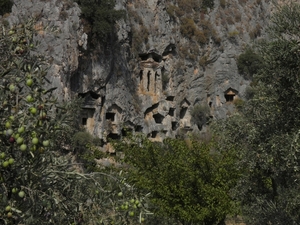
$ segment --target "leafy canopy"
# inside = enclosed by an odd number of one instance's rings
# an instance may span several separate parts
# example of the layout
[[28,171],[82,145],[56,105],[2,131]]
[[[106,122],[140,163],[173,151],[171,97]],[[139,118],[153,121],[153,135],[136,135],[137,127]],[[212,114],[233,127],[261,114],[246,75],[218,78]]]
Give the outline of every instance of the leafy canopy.
[[115,145],[116,151],[124,151],[125,155],[125,162],[130,165],[129,180],[133,183],[140,189],[150,193],[151,198],[154,205],[153,212],[163,216],[173,218],[186,224],[196,223],[213,224],[217,224],[225,219],[226,215],[233,213],[236,209],[229,193],[231,187],[235,185],[235,180],[238,174],[234,167],[234,159],[231,151],[223,152],[217,152],[213,151],[213,143],[203,143],[193,140],[183,140],[167,139],[162,143],[153,143],[144,137],[136,136]]
[[10,0],[0,0],[0,15],[5,15],[3,14],[11,12],[11,9],[13,5],[13,2]]
[[101,42],[106,42],[112,33],[114,28],[115,22],[125,16],[124,11],[120,10],[114,10],[115,4],[115,0],[76,0],[80,7],[82,11],[82,16],[90,23],[91,27],[91,33],[95,35],[94,39],[95,38]]
[[255,74],[258,73],[259,69],[262,67],[263,61],[260,55],[254,52],[256,51],[252,50],[254,49],[248,48],[240,55],[239,56],[237,60],[237,65],[239,73],[243,75],[245,78],[252,79]]
[[[75,148],[86,146],[89,151],[95,147],[73,134],[78,130],[73,126],[79,111],[79,105],[76,101],[60,102],[54,95],[55,88],[48,79],[53,74],[48,74],[48,63],[40,52],[34,39],[37,34],[34,28],[36,21],[25,19],[24,23],[15,25],[8,30],[1,23],[0,40],[0,224],[29,224],[33,225],[54,224],[135,224],[142,223],[142,219],[147,217],[147,210],[145,206],[146,197],[137,195],[134,187],[124,182],[124,178],[119,171],[100,169],[96,172],[87,173],[81,164],[76,163],[76,156],[72,154],[74,148],[71,141],[73,135]],[[95,158],[88,161],[95,163]],[[24,21],[23,17],[20,21]]]
[[223,131],[223,146],[234,146],[239,149],[240,165],[241,170],[245,172],[238,184],[235,193],[242,203],[244,215],[251,224],[300,224],[300,198],[299,194],[300,180],[300,149],[299,135],[300,129],[300,109],[299,105],[300,97],[299,75],[300,63],[300,19],[300,4],[290,3],[283,6],[273,15],[269,29],[270,39],[262,43],[259,48],[260,56],[263,60],[263,66],[254,77],[255,83],[253,97],[245,103],[240,115],[232,117],[223,124],[217,123]]

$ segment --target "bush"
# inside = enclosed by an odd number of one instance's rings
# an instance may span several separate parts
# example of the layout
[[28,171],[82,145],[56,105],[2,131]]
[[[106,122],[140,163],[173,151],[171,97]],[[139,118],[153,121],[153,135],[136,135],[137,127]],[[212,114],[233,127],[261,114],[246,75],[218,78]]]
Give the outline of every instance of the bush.
[[181,20],[180,31],[182,35],[191,40],[194,39],[198,42],[198,43],[203,44],[207,43],[208,39],[204,32],[208,30],[204,29],[204,31],[199,30],[196,25],[193,19],[189,18],[182,18]]
[[85,146],[92,143],[93,139],[93,136],[89,133],[85,131],[82,131],[75,133],[73,139],[73,146]]
[[204,57],[201,57],[199,61],[199,65],[202,67],[205,67],[207,65],[208,57],[206,56],[202,56]]
[[261,35],[261,31],[262,27],[258,24],[249,32],[249,35],[252,40],[260,36]]
[[213,28],[210,22],[211,21],[206,20],[202,20],[198,23],[201,28],[202,28],[202,29],[201,33],[202,31],[204,38],[203,36],[202,42],[199,43],[204,44],[208,42],[209,38],[210,37],[211,37],[215,40],[217,40],[216,36],[217,36],[215,29]]
[[182,35],[190,39],[193,37],[197,29],[196,25],[195,24],[193,19],[189,18],[186,18],[186,17],[181,20],[180,31]]
[[262,68],[263,62],[260,56],[254,52],[255,51],[250,48],[247,48],[244,53],[240,54],[237,60],[237,65],[239,73],[245,77],[247,79],[252,79],[254,74],[255,74]]
[[128,13],[129,19],[133,22],[131,23],[136,23],[140,25],[143,25],[143,21],[141,17],[138,13],[137,11],[133,10],[130,8],[128,8]]
[[245,103],[242,99],[238,98],[234,99],[233,103],[235,106],[237,110],[241,110],[243,107]]
[[199,30],[196,30],[195,32],[195,36],[194,36],[197,42],[202,45],[207,43],[208,41],[208,39],[204,32]]
[[228,32],[228,37],[230,38],[234,38],[240,33],[236,30],[233,30],[233,31]]
[[94,35],[102,42],[107,42],[113,31],[115,22],[125,16],[125,12],[122,10],[114,10],[115,5],[115,1],[113,0],[93,1],[95,0],[75,0],[81,8],[82,12],[82,16],[90,23],[92,28],[91,30],[93,35]]
[[192,120],[192,122],[196,124],[198,126],[199,130],[201,130],[203,125],[204,125],[209,121],[210,111],[209,107],[206,105],[202,105],[199,104],[195,105],[191,112]]
[[134,136],[115,144],[115,150],[125,152],[125,162],[130,165],[129,180],[135,184],[135,186],[149,193],[154,212],[163,217],[172,218],[178,222],[169,224],[220,224],[225,218],[227,214],[233,213],[236,209],[235,205],[229,195],[229,190],[234,184],[238,174],[234,167],[234,158],[232,158],[231,151],[223,152],[219,152],[213,151],[213,142],[208,143],[201,143],[192,139],[181,140],[167,139],[162,143],[155,143],[142,136]]
[[0,0],[0,15],[4,15],[6,13],[10,13],[11,11],[12,5],[13,7],[13,2],[10,0]]
[[220,6],[224,9],[226,6],[226,0],[220,0]]
[[73,145],[76,152],[78,153],[82,153],[88,146],[89,145],[91,145],[93,141],[93,136],[89,133],[85,131],[81,131],[76,133],[75,133],[72,139],[72,145]]
[[202,0],[202,8],[204,9],[208,8],[213,9],[214,5],[214,0]]
[[106,153],[105,153],[101,151],[100,152],[99,145],[101,145],[101,140],[98,138],[93,136],[89,133],[85,131],[80,131],[76,133],[75,133],[72,139],[72,143],[75,151],[77,154],[77,158],[82,164],[83,162],[83,168],[88,172],[100,172],[101,170],[98,166],[96,162],[96,159],[100,159],[106,156]]
[[194,0],[179,0],[177,3],[179,8],[185,12],[186,14],[190,14],[194,11],[199,11],[199,10],[201,6],[200,1]]
[[212,0],[200,0],[202,1],[196,0],[181,0],[177,1],[174,1],[178,4],[168,4],[167,8],[167,12],[172,19],[175,19],[176,16],[180,18],[185,15],[188,16],[192,16],[196,13],[200,11],[204,12],[208,9],[206,8],[211,8],[211,10],[214,6],[214,1]]
[[252,99],[255,93],[255,91],[253,87],[249,86],[248,86],[245,91],[245,96],[246,100],[248,100]]
[[132,28],[132,49],[133,53],[137,56],[140,52],[144,44],[148,42],[149,34],[148,28],[143,25],[140,25],[138,29],[133,27]]
[[166,10],[166,11],[170,17],[171,18],[174,20],[176,17],[176,16],[180,18],[180,17],[184,16],[184,11],[178,7],[171,4],[168,4]]

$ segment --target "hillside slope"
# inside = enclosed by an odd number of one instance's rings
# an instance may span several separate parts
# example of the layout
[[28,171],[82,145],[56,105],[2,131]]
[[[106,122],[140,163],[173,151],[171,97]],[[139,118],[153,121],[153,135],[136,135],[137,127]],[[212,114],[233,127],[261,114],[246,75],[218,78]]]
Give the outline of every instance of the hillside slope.
[[[206,121],[210,118],[223,118],[235,112],[233,101],[238,98],[244,98],[246,89],[250,82],[238,73],[236,60],[238,55],[248,46],[263,37],[271,10],[271,2],[267,0],[217,0],[213,1],[183,0],[117,0],[115,8],[125,10],[127,16],[117,22],[114,34],[109,42],[104,45],[97,44],[97,37],[92,37],[85,22],[81,17],[81,10],[77,4],[70,0],[14,0],[12,12],[1,17],[10,25],[30,16],[37,18],[36,29],[38,33],[36,39],[39,43],[39,50],[45,52],[50,64],[49,77],[53,85],[58,86],[57,95],[63,98],[79,95],[85,98],[82,115],[80,119],[83,126],[106,142],[108,138],[119,138],[124,132],[124,128],[144,133],[155,140],[160,140],[167,136],[172,137],[205,128]],[[196,121],[194,115],[199,115]]]

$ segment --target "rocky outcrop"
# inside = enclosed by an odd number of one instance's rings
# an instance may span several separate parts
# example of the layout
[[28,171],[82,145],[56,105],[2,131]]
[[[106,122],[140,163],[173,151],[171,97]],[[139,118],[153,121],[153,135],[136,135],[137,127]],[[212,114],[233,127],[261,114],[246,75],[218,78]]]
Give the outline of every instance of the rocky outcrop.
[[181,9],[177,1],[155,0],[144,1],[126,0],[117,0],[116,9],[126,10],[127,16],[116,24],[116,36],[106,46],[100,45],[89,45],[89,37],[84,31],[80,16],[80,10],[77,4],[67,0],[15,0],[11,15],[6,18],[10,24],[17,21],[23,16],[28,17],[32,15],[38,19],[35,27],[39,33],[36,37],[36,41],[40,42],[39,51],[45,53],[49,59],[50,67],[49,76],[54,86],[58,86],[57,94],[66,99],[77,94],[84,98],[83,111],[80,116],[82,125],[86,127],[88,131],[107,142],[109,138],[115,139],[125,135],[125,129],[144,133],[154,140],[161,140],[166,137],[175,137],[176,135],[199,129],[193,122],[191,112],[195,105],[203,105],[209,107],[211,116],[215,118],[224,118],[234,112],[233,100],[244,97],[246,88],[250,82],[238,74],[236,58],[248,44],[255,41],[263,35],[270,4],[267,0],[257,0],[215,1],[213,9]]
[[10,15],[4,18],[10,25],[21,23],[25,20],[32,20],[34,23],[34,28],[37,32],[37,34],[34,38],[37,47],[36,52],[45,56],[49,64],[49,75],[48,77],[52,84],[50,85],[57,87],[56,94],[59,98],[67,99],[71,97],[70,86],[70,77],[78,68],[78,63],[80,52],[78,48],[79,44],[84,45],[87,40],[84,37],[80,20],[80,15],[81,11],[77,4],[72,1],[63,1],[55,0],[51,1],[33,0],[13,0],[14,3]]

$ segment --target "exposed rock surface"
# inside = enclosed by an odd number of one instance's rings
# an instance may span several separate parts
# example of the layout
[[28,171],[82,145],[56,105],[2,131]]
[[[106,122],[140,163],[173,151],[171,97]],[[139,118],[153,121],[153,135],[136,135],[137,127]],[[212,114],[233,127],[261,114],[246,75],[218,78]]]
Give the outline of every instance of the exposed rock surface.
[[18,21],[23,16],[27,17],[32,16],[37,17],[36,28],[40,33],[35,39],[40,42],[39,51],[44,52],[50,60],[51,65],[49,73],[53,86],[58,86],[57,94],[65,98],[78,94],[84,98],[83,112],[81,116],[81,122],[89,131],[107,142],[108,138],[118,138],[124,134],[124,128],[144,133],[155,140],[161,140],[166,136],[172,137],[183,132],[200,129],[191,121],[191,112],[196,104],[207,106],[210,110],[211,117],[218,118],[224,118],[234,112],[233,101],[237,98],[243,98],[247,87],[250,82],[238,74],[236,59],[246,46],[263,35],[270,9],[270,3],[266,0],[241,0],[223,1],[215,1],[213,8],[206,11],[191,11],[181,17],[193,18],[199,34],[206,34],[206,40],[201,43],[196,40],[196,36],[187,37],[182,30],[183,19],[170,11],[171,6],[178,6],[174,2],[165,0],[149,0],[145,1],[125,0],[117,0],[116,9],[124,9],[127,13],[127,18],[119,21],[116,26],[116,39],[104,47],[99,45],[92,48],[88,43],[89,36],[84,31],[80,16],[80,8],[70,0],[15,0],[12,12],[6,19],[11,24]]

